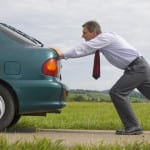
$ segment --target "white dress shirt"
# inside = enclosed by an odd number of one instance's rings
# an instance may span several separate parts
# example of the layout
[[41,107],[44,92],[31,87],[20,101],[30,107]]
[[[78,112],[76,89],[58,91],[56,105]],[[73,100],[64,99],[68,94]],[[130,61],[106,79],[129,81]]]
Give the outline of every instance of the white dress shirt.
[[86,41],[75,47],[65,52],[64,53],[64,58],[66,59],[71,58],[75,58],[84,56],[89,55],[95,53],[95,51],[99,49],[100,51],[112,65],[116,66],[117,68],[124,69],[135,59],[140,56],[142,55],[132,46],[124,39],[120,36],[115,33],[109,32],[103,32],[94,38],[89,41]]

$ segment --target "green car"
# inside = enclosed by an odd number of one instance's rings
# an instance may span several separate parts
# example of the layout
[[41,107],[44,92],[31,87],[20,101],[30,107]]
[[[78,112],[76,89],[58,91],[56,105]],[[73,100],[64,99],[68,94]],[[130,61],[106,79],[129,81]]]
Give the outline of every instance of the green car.
[[20,31],[13,27],[3,23],[0,23],[0,130],[3,130],[12,126],[18,121],[21,115],[46,115],[46,113],[55,113],[59,112],[66,104],[65,100],[68,93],[68,89],[60,80],[61,76],[60,73],[61,67],[61,63],[59,58],[56,52],[52,49],[44,48],[42,43],[34,38]]

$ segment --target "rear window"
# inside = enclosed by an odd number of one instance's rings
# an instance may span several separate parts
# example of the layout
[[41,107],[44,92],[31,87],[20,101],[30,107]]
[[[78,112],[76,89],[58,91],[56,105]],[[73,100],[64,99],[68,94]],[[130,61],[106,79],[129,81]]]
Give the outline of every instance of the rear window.
[[43,43],[42,43],[36,39],[30,36],[15,28],[6,24],[2,23],[0,23],[0,32],[4,33],[5,34],[10,38],[14,40],[18,43],[24,45],[38,46],[42,47],[44,46]]

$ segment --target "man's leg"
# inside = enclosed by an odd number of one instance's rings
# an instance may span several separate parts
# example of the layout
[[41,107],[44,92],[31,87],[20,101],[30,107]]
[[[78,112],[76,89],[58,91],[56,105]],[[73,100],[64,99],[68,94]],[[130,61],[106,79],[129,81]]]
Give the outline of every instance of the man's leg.
[[141,77],[136,75],[136,73],[132,73],[130,70],[129,72],[125,73],[112,88],[110,91],[110,95],[116,109],[118,113],[123,124],[124,124],[125,130],[134,127],[139,127],[139,125],[128,99],[128,96],[133,89],[136,88],[139,83],[139,82],[141,79]]
[[141,83],[137,88],[144,96],[150,100],[150,67],[148,63],[146,62],[144,58],[142,59],[142,63],[143,63],[145,67],[141,67],[144,68],[144,73],[145,71],[144,76],[145,79],[144,82]]
[[150,79],[148,80],[143,83],[137,88],[144,96],[150,100]]
[[139,125],[134,113],[128,100],[128,96],[130,93],[134,88],[138,88],[146,97],[150,98],[150,67],[143,57],[137,59],[132,66],[128,67],[124,73],[124,74],[112,88],[110,91],[110,95],[117,111],[126,130],[133,127],[138,127]]

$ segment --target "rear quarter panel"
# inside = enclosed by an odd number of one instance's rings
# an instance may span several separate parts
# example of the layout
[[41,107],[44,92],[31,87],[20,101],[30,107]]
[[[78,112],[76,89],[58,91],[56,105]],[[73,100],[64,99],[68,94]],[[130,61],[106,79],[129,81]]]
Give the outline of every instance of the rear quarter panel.
[[65,99],[63,95],[64,90],[66,90],[66,88],[58,79],[58,78],[43,75],[41,71],[43,63],[48,59],[51,58],[56,58],[58,57],[56,53],[52,50],[44,48],[36,47],[26,47],[16,46],[14,45],[10,47],[4,46],[5,47],[0,47],[0,53],[4,55],[0,55],[0,74],[1,80],[2,80],[8,83],[14,90],[17,95],[19,102],[19,113],[22,114],[38,112],[49,112],[53,109],[59,109],[65,106]]

